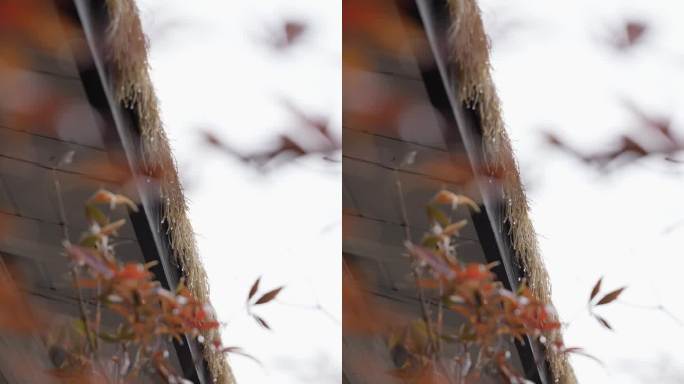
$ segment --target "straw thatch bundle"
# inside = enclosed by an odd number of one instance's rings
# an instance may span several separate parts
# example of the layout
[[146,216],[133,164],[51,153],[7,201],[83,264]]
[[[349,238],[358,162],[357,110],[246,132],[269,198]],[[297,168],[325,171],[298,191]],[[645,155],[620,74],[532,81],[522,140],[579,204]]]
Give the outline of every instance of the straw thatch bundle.
[[[524,268],[530,288],[535,296],[547,304],[551,304],[551,289],[548,276],[539,250],[535,232],[528,214],[528,205],[518,168],[509,139],[506,133],[499,98],[490,71],[490,42],[485,32],[479,8],[475,0],[449,0],[452,24],[450,33],[451,57],[456,69],[458,87],[457,92],[461,103],[478,113],[483,132],[483,144],[487,165],[497,172],[493,174],[503,175],[501,182],[504,194],[506,210],[505,215],[510,228],[513,248]],[[547,357],[555,382],[566,384],[576,383],[576,378],[566,356],[549,350]],[[549,337],[560,338],[561,334],[557,333]]]
[[[150,77],[147,53],[148,43],[143,31],[135,0],[106,0],[110,23],[107,30],[108,61],[113,72],[113,86],[118,101],[128,108],[134,110],[138,119],[137,123],[141,131],[143,159],[147,168],[159,177],[162,211],[162,220],[167,223],[169,241],[175,257],[181,266],[187,286],[196,297],[205,302],[209,303],[209,289],[206,274],[202,266],[198,253],[191,224],[187,216],[187,206],[167,137],[163,129],[158,108],[158,101]],[[235,380],[224,356],[205,348],[204,353],[213,381],[219,383],[234,383]],[[209,340],[215,335],[205,335],[205,339]]]

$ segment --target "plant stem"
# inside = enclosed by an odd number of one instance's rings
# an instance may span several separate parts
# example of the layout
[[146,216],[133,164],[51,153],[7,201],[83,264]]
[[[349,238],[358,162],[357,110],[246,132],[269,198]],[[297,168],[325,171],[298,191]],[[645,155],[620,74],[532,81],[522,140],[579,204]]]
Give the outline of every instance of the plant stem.
[[[419,273],[416,267],[412,268],[412,272],[416,285],[420,302],[421,312],[424,322],[425,322],[431,347],[435,354],[438,352],[438,349],[435,336],[433,330],[433,326],[431,316],[427,307],[425,295],[423,287],[419,284],[420,278]],[[407,242],[411,243],[411,238],[407,212],[403,192],[403,188],[396,169],[394,171],[395,181],[397,188],[400,205],[400,210],[402,215],[402,219],[404,223],[405,239]]]
[[[77,291],[78,296],[80,316],[83,323],[86,334],[92,355],[95,355],[97,351],[96,342],[90,329],[82,291],[78,279],[78,273],[77,268],[75,265],[71,270],[72,279]],[[69,245],[69,234],[63,198],[61,190],[61,185],[57,176],[56,166],[52,168],[53,180],[57,198],[57,202],[61,225],[63,231],[64,241]]]

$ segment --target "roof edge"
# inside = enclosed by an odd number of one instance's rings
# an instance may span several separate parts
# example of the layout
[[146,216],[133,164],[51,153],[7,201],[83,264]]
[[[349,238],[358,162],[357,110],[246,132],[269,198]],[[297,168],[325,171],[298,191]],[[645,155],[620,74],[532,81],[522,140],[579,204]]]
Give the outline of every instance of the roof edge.
[[[449,40],[450,60],[455,65],[457,80],[457,94],[460,102],[465,106],[475,111],[479,116],[483,134],[483,147],[487,166],[502,176],[501,183],[505,200],[505,219],[509,226],[512,246],[518,259],[523,265],[530,289],[537,298],[552,306],[550,281],[539,248],[535,230],[528,213],[529,207],[517,164],[510,140],[505,130],[500,101],[491,75],[490,42],[485,32],[480,9],[476,0],[448,0],[451,23]],[[546,356],[554,379],[560,384],[575,384],[577,379],[566,355],[552,350],[547,350]],[[552,338],[562,338],[561,332],[554,332]]]
[[[134,0],[105,0],[109,16],[106,38],[107,50],[107,60],[112,71],[114,93],[119,103],[135,112],[141,136],[141,146],[144,165],[147,170],[159,177],[162,212],[161,220],[166,223],[168,239],[175,258],[180,265],[187,287],[196,297],[204,302],[209,303],[209,286],[207,276],[202,264],[194,237],[194,232],[187,214],[187,205],[167,136],[164,130],[158,106],[158,100],[149,74],[148,41],[144,33],[137,6]],[[204,356],[214,383],[235,384],[235,379],[224,354],[207,348],[203,348]],[[203,336],[208,340],[217,336],[218,332],[211,332]]]

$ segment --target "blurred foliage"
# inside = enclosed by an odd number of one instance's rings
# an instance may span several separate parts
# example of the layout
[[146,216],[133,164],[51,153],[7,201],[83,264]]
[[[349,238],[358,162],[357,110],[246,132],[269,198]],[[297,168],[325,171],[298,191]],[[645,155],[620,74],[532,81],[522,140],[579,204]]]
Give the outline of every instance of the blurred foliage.
[[[118,205],[123,205],[134,211],[138,210],[136,204],[127,197],[100,189],[85,204],[85,214],[90,224],[89,230],[83,233],[77,244],[64,240],[64,252],[71,266],[74,287],[77,291],[80,318],[65,326],[51,313],[34,309],[25,295],[12,281],[10,275],[0,280],[0,332],[28,336],[39,335],[43,341],[52,367],[46,370],[50,377],[66,383],[132,383],[154,375],[168,383],[187,383],[170,358],[172,341],[184,344],[186,337],[216,351],[252,357],[237,346],[223,346],[217,332],[220,326],[209,304],[198,301],[182,282],[173,290],[164,289],[151,270],[157,263],[120,262],[115,253],[117,234],[125,224],[124,220],[111,221],[100,206],[105,205],[113,209]],[[249,305],[262,305],[274,300],[283,288],[279,287],[263,294]],[[258,281],[252,288],[249,300],[257,293]],[[250,313],[262,325],[268,329],[265,320]],[[214,335],[210,340],[205,339],[205,335]]]
[[[389,373],[407,383],[466,383],[485,382],[497,377],[507,383],[526,383],[525,372],[518,371],[513,357],[516,353],[515,343],[525,344],[535,340],[546,348],[563,353],[583,355],[598,361],[581,348],[565,346],[559,332],[562,326],[552,306],[537,299],[523,281],[514,291],[508,290],[491,270],[499,264],[462,263],[457,251],[460,233],[467,224],[466,220],[451,221],[452,211],[463,205],[479,213],[479,207],[471,198],[441,189],[425,208],[431,227],[418,245],[406,240],[405,247],[410,258],[420,304],[420,319],[405,320],[387,308],[379,307],[364,293],[363,284],[346,274],[343,287],[344,332],[368,337],[381,336],[386,340],[389,355],[394,367]],[[607,321],[592,311],[595,307],[610,304],[620,296],[624,288],[617,289],[599,297],[601,286],[600,279],[591,293],[588,305],[591,314],[602,326],[611,329]],[[459,321],[446,323],[444,318],[455,315]]]

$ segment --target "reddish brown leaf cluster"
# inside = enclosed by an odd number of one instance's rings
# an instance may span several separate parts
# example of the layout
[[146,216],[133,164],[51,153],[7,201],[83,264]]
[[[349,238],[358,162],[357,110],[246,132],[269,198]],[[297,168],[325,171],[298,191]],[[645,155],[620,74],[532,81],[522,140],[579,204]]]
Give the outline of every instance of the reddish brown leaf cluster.
[[[421,245],[406,244],[409,253],[415,261],[415,270],[422,303],[422,317],[395,331],[388,339],[389,352],[396,369],[393,374],[413,383],[431,383],[450,382],[460,383],[477,382],[485,376],[498,375],[508,382],[524,382],[524,376],[514,368],[509,348],[515,340],[524,343],[536,339],[547,347],[565,351],[561,340],[552,336],[561,326],[553,308],[537,299],[523,282],[515,292],[506,289],[491,270],[496,264],[463,263],[459,260],[455,246],[459,232],[466,224],[463,220],[452,222],[449,213],[441,210],[439,205],[448,205],[451,210],[462,204],[478,212],[480,207],[468,197],[444,190],[436,194],[426,209],[428,217],[433,229],[423,237]],[[460,326],[455,329],[444,326],[445,312],[457,313],[461,319]]]
[[248,314],[262,327],[266,329],[271,329],[268,323],[260,316],[253,313],[252,308],[255,306],[265,304],[275,299],[284,287],[279,287],[271,290],[263,294],[256,300],[252,300],[255,296],[259,289],[261,278],[258,278],[251,287],[246,301]]
[[[216,351],[252,357],[237,346],[224,347],[217,336],[205,341],[206,335],[217,335],[220,325],[209,305],[197,299],[182,282],[173,290],[164,289],[150,270],[157,263],[120,262],[115,255],[116,234],[125,224],[124,220],[112,221],[99,206],[104,205],[114,208],[118,205],[125,205],[132,211],[137,210],[136,204],[127,197],[100,189],[86,202],[85,211],[90,227],[77,244],[64,240],[64,251],[72,266],[71,273],[78,297],[80,318],[72,323],[42,321],[8,276],[0,275],[0,331],[29,336],[38,335],[44,340],[53,367],[45,373],[60,382],[71,383],[130,383],[143,381],[156,375],[165,383],[188,383],[169,358],[168,346],[173,339],[182,344],[188,339],[193,339]],[[250,291],[248,302],[250,306],[263,305],[275,299],[283,287],[268,291],[251,302],[258,290],[258,280]],[[265,327],[269,327],[262,318],[253,315]],[[104,348],[103,343],[114,344],[116,348]]]
[[619,297],[626,288],[627,287],[622,287],[609,292],[602,296],[600,299],[596,300],[595,299],[600,292],[603,278],[600,278],[595,284],[592,290],[587,304],[589,309],[590,314],[604,327],[610,330],[614,330],[610,324],[606,319],[599,315],[594,312],[595,307],[605,305],[613,302],[619,298]]
[[308,25],[299,21],[291,20],[285,20],[280,24],[278,28],[268,31],[268,36],[265,43],[272,49],[276,51],[283,51],[292,47],[298,43],[306,33],[308,29]]
[[677,136],[673,130],[671,119],[650,114],[644,111],[631,102],[625,102],[625,106],[634,117],[634,121],[643,135],[624,134],[619,137],[614,148],[592,153],[586,153],[575,148],[556,135],[550,132],[546,132],[546,139],[549,143],[588,164],[597,165],[600,169],[620,162],[624,165],[648,157],[660,157],[667,161],[674,162],[681,162],[675,158],[684,151],[684,139]]
[[[136,205],[127,197],[104,190],[98,190],[87,202],[85,212],[92,228],[83,235],[78,245],[65,242],[65,252],[74,265],[75,283],[80,295],[87,294],[97,302],[97,312],[91,315],[82,308],[80,322],[86,341],[85,345],[65,351],[72,363],[58,367],[55,373],[96,374],[111,378],[113,374],[112,370],[102,369],[98,358],[101,341],[120,345],[123,353],[107,357],[108,361],[114,362],[116,375],[124,382],[137,379],[151,369],[167,382],[180,382],[184,380],[169,361],[165,341],[175,340],[182,343],[185,336],[203,341],[202,334],[218,329],[220,323],[216,321],[210,306],[196,299],[182,283],[173,292],[163,288],[150,270],[156,263],[143,264],[133,262],[121,263],[115,256],[112,241],[118,230],[126,223],[122,220],[111,222],[104,212],[99,209],[98,204],[105,204],[113,208],[120,203],[136,211]],[[103,313],[115,313],[120,320],[116,329],[103,329],[101,322]],[[220,342],[217,338],[206,343],[209,347],[220,348]]]
[[[292,104],[285,102],[285,106],[296,119],[302,128],[299,133],[290,133],[279,135],[275,146],[269,149],[248,154],[236,149],[228,143],[209,131],[204,131],[204,138],[207,143],[228,155],[237,159],[246,164],[255,166],[260,170],[264,170],[269,166],[280,165],[307,156],[320,156],[327,161],[335,161],[329,158],[341,149],[341,143],[337,135],[332,129],[328,120],[323,118],[311,116],[303,112]],[[305,140],[311,143],[304,144]]]
[[615,49],[619,51],[626,51],[633,48],[643,40],[649,30],[650,30],[649,25],[644,22],[636,20],[625,20],[612,34],[609,39],[609,44]]

